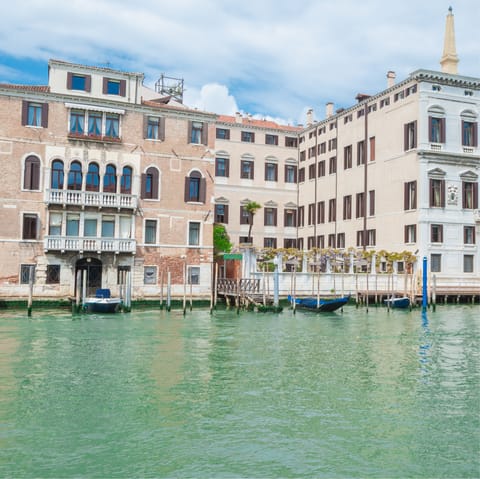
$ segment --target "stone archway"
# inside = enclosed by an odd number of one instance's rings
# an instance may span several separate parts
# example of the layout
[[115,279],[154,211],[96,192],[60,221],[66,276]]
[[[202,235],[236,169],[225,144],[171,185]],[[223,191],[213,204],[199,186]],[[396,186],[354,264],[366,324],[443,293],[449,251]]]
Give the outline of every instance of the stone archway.
[[81,277],[83,282],[84,273],[82,272],[86,271],[86,296],[95,296],[96,290],[102,287],[102,262],[98,259],[89,257],[77,260],[75,267],[75,292],[77,287],[76,280],[77,282],[77,272],[81,270],[82,274]]

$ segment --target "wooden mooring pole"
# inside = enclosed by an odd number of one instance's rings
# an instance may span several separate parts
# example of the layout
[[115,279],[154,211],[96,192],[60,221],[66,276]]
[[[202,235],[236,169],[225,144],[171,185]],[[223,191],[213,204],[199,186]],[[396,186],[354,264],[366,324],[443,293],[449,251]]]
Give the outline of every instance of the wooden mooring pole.
[[34,266],[30,266],[29,269],[29,292],[28,297],[27,312],[27,316],[30,317],[32,316],[33,295],[34,275]]

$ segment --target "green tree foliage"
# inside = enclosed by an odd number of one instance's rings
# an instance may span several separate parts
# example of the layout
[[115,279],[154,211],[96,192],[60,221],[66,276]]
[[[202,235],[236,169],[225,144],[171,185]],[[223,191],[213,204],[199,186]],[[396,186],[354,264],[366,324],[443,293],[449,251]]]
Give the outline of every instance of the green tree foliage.
[[228,253],[231,251],[232,245],[229,237],[224,225],[217,224],[219,225],[214,225],[213,232],[214,254],[217,255],[221,253]]
[[246,204],[244,208],[249,214],[249,226],[248,237],[248,241],[250,244],[252,240],[251,237],[251,233],[253,225],[253,220],[256,213],[261,207],[262,206],[258,203],[254,201],[251,201]]

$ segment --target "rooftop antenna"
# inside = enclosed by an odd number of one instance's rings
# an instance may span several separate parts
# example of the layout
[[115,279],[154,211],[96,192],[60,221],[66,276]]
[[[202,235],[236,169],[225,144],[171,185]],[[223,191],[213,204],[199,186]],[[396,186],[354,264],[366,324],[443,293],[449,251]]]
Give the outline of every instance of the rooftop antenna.
[[155,91],[163,96],[170,96],[180,103],[183,103],[184,84],[184,80],[177,78],[169,77],[162,73],[160,77],[155,84]]

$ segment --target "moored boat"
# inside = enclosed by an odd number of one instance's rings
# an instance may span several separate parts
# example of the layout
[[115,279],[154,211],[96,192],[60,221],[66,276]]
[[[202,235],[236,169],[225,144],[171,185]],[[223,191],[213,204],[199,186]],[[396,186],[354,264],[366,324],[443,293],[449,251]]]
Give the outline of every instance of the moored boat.
[[314,311],[319,312],[332,312],[337,310],[344,306],[349,301],[350,297],[349,295],[344,297],[328,299],[318,299],[313,297],[299,298],[292,298],[289,294],[288,299],[291,304],[295,301],[295,306],[299,308],[303,308]]
[[410,299],[407,297],[391,297],[393,298],[386,299],[384,300],[385,304],[386,304],[392,308],[396,308],[403,309],[408,308],[410,305]]
[[89,297],[85,299],[84,303],[84,307],[87,312],[94,313],[114,313],[118,311],[122,301],[120,298],[112,298],[111,294],[109,289],[97,289],[95,297]]

